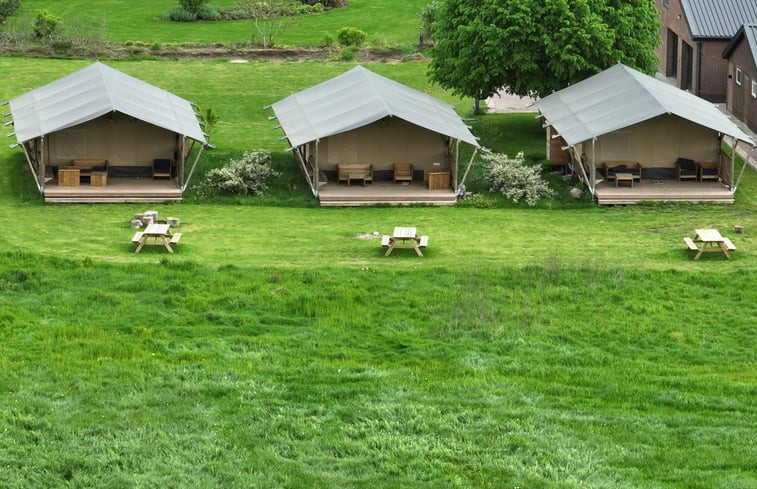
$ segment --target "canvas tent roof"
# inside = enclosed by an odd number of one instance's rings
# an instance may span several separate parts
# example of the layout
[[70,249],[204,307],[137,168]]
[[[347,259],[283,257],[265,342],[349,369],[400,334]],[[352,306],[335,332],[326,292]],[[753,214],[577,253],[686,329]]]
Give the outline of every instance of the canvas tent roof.
[[22,143],[40,136],[81,124],[113,111],[122,113],[156,126],[181,134],[204,144],[206,140],[190,102],[177,96],[97,62],[89,66],[11,100],[10,105],[17,142]]
[[298,92],[271,105],[291,144],[296,147],[306,143],[361,127],[389,116],[399,118],[416,125],[479,147],[476,139],[450,105],[426,94],[358,66],[328,81]]
[[621,64],[618,64],[600,73],[539,100],[535,104],[546,120],[569,145],[574,145],[664,114],[673,114],[702,126],[751,144],[755,143],[712,103]]

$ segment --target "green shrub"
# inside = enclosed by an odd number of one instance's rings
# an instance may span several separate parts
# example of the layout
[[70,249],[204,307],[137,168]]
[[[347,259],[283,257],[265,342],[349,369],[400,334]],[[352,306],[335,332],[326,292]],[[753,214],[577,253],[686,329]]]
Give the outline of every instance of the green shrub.
[[434,23],[437,17],[440,4],[440,0],[432,0],[421,12],[422,25],[423,31],[423,35],[426,40],[430,40],[433,38],[434,30]]
[[298,0],[303,4],[308,5],[319,8],[319,10],[323,10],[323,8],[338,8],[344,6],[347,2],[344,0]]
[[202,20],[211,21],[218,21],[221,17],[221,10],[217,6],[209,4],[203,4],[197,14],[198,19]]
[[354,27],[342,27],[337,32],[337,38],[341,46],[360,46],[364,41],[366,37],[366,33],[363,31]]
[[51,43],[51,46],[57,54],[68,54],[73,46],[73,43],[69,40],[56,40]]
[[208,107],[203,111],[200,112],[200,119],[202,123],[203,129],[206,134],[208,134],[208,140],[220,118],[216,111],[212,107]]
[[324,32],[323,37],[321,43],[321,47],[322,47],[326,48],[331,47],[335,44],[335,40],[333,36],[329,33],[328,32]]
[[162,20],[177,22],[195,22],[197,19],[197,14],[190,11],[182,7],[177,7],[170,10],[161,16]]
[[33,25],[33,30],[34,34],[37,39],[42,39],[51,37],[57,30],[60,24],[60,19],[56,16],[45,10],[37,12]]
[[17,10],[20,4],[20,0],[0,0],[0,25]]
[[271,168],[271,156],[269,152],[262,150],[251,153],[245,153],[240,160],[231,160],[227,166],[210,170],[197,190],[199,194],[237,194],[257,196],[262,195],[267,188],[267,179],[279,176],[279,173]]
[[195,14],[199,14],[202,8],[207,4],[207,0],[179,0],[180,7],[184,9]]
[[345,46],[341,51],[339,55],[339,60],[344,61],[354,61],[356,58],[357,46]]
[[484,153],[482,156],[485,161],[485,178],[490,188],[490,192],[499,193],[516,203],[523,199],[530,206],[535,206],[540,198],[551,198],[555,193],[543,179],[538,166],[525,166],[524,161],[524,154],[521,150],[512,160],[506,154],[496,153]]

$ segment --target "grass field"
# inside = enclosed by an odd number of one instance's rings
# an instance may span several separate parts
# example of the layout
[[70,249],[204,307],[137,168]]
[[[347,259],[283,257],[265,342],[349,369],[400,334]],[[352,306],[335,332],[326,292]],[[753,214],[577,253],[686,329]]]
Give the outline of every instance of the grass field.
[[[29,29],[38,10],[46,10],[60,18],[66,34],[91,39],[101,39],[118,42],[171,43],[246,43],[252,41],[254,29],[250,21],[235,21],[188,23],[176,23],[160,21],[160,15],[179,5],[178,0],[133,1],[111,0],[100,0],[96,2],[77,0],[23,0],[17,14],[8,21],[8,29]],[[417,15],[428,2],[424,0],[351,0],[348,7],[302,17],[295,28],[289,29],[274,41],[281,46],[320,46],[326,32],[335,37],[338,30],[343,27],[356,27],[366,32],[368,45],[384,47],[410,46],[418,41],[420,19]],[[230,8],[237,4],[234,0],[218,0],[209,2],[222,8]]]
[[[0,146],[0,462],[0,487],[327,488],[623,488],[750,489],[757,485],[757,370],[754,357],[757,316],[756,176],[749,169],[732,206],[675,205],[599,208],[585,203],[545,205],[532,209],[495,202],[493,207],[324,209],[315,207],[293,165],[275,188],[276,198],[246,198],[152,206],[162,214],[181,217],[183,237],[174,256],[154,247],[134,255],[128,220],[142,205],[43,205],[35,195],[19,149]],[[220,61],[120,61],[107,64],[216,110],[221,117],[204,169],[260,146],[274,151],[283,169],[288,157],[262,106],[346,70],[350,65],[326,63],[231,63]],[[485,116],[473,125],[483,144],[501,151],[524,150],[536,160],[544,137],[532,115]],[[0,87],[0,100],[8,99],[88,64],[84,61],[0,58],[0,71],[15,75]],[[697,227],[718,227],[739,246],[731,262],[713,254],[694,263],[681,241]],[[386,258],[371,232],[389,232],[394,225],[414,225],[431,237],[425,258],[398,251]],[[467,108],[427,83],[422,63],[374,64],[369,68]],[[729,233],[736,224],[746,227],[744,236]]]

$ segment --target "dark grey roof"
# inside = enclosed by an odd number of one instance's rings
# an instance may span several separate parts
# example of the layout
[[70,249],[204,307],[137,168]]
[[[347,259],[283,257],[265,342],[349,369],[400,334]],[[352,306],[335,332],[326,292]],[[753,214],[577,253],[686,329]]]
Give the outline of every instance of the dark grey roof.
[[738,31],[724,51],[723,54],[723,58],[730,58],[733,52],[738,46],[742,40],[746,41],[752,54],[754,62],[754,66],[757,67],[757,24],[744,24]]
[[693,38],[709,38],[730,39],[743,24],[757,22],[757,0],[681,0],[681,5],[688,21]]

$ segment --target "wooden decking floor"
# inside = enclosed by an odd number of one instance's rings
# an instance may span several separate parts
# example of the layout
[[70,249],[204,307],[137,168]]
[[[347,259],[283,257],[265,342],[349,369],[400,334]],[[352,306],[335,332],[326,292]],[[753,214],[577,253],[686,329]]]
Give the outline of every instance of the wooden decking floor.
[[429,190],[420,182],[414,182],[408,185],[396,184],[390,181],[378,181],[364,185],[353,182],[349,187],[344,183],[329,182],[321,186],[319,192],[320,206],[357,206],[383,204],[402,205],[420,204],[435,205],[454,205],[457,201],[453,189],[437,190]]
[[176,181],[171,179],[133,178],[127,178],[109,177],[107,186],[95,186],[85,183],[75,187],[58,185],[55,179],[46,184],[44,191],[45,202],[77,203],[122,202],[154,202],[177,201],[182,200],[182,194]]
[[689,181],[681,181],[669,179],[661,180],[644,180],[634,183],[633,189],[627,182],[621,182],[619,186],[615,188],[615,182],[602,182],[597,185],[596,194],[597,202],[602,205],[625,204],[632,204],[644,201],[684,202],[704,202],[733,204],[734,196],[728,188],[720,182],[708,181],[703,182]]

